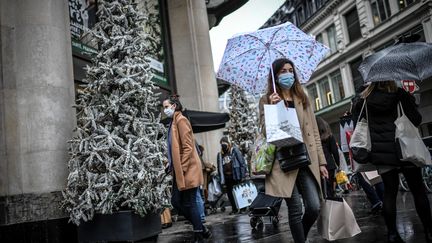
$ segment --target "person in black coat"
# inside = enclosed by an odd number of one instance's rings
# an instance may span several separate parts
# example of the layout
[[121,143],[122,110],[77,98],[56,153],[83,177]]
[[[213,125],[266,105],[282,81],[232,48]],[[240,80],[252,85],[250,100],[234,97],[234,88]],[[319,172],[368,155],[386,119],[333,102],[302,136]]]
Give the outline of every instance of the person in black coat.
[[319,117],[316,117],[318,128],[320,135],[323,150],[327,163],[326,167],[328,172],[328,179],[326,179],[327,189],[327,197],[335,197],[335,175],[336,171],[340,165],[338,146],[330,128],[329,124],[323,119]]
[[233,187],[241,182],[245,178],[246,174],[246,163],[243,156],[237,146],[231,143],[228,137],[222,137],[220,141],[221,146],[221,150],[217,156],[217,161],[218,173],[220,177],[220,183],[226,190],[228,198],[232,207],[232,212],[230,212],[230,215],[237,213],[240,213],[235,203]]
[[[406,115],[413,124],[417,127],[421,122],[422,118],[417,109],[414,97],[402,89],[397,87],[394,81],[379,82],[372,83],[362,92],[361,97],[353,106],[353,120],[356,122],[359,116],[363,117],[367,116],[369,127],[372,148],[369,156],[370,162],[376,166],[384,184],[384,188],[383,213],[388,232],[388,242],[403,242],[397,231],[396,222],[396,201],[399,185],[399,173],[403,173],[406,179],[414,199],[417,212],[422,222],[426,236],[426,242],[432,242],[432,221],[431,210],[425,187],[422,182],[421,168],[416,166],[410,162],[404,162],[400,161],[397,155],[397,145],[395,142],[395,130],[396,128],[394,123],[398,116],[397,107],[400,102]],[[366,102],[365,110],[360,114],[361,109],[365,100]]]

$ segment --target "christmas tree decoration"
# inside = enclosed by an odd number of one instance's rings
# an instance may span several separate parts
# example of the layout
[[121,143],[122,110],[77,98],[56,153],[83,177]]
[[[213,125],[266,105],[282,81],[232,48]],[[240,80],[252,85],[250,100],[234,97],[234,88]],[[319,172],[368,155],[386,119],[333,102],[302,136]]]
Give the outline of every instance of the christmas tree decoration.
[[230,97],[230,103],[229,107],[230,121],[229,125],[227,129],[229,138],[233,143],[237,145],[247,161],[251,158],[251,146],[253,145],[258,129],[257,105],[254,101],[252,96],[247,94],[246,92],[238,87],[233,85],[229,91]]
[[70,159],[68,163],[69,173],[66,187],[63,193],[65,210],[70,216],[70,220],[78,226],[80,222],[91,220],[95,213],[107,214],[124,209],[129,209],[142,216],[155,212],[169,203],[168,199],[169,191],[165,178],[163,161],[166,161],[166,130],[160,122],[159,102],[157,88],[151,80],[152,72],[146,57],[152,47],[154,41],[145,30],[147,18],[141,11],[133,0],[98,0],[98,22],[91,32],[98,46],[98,52],[93,59],[93,64],[87,67],[85,84],[78,92],[76,104],[77,118],[77,125],[73,139],[69,141],[70,145]]

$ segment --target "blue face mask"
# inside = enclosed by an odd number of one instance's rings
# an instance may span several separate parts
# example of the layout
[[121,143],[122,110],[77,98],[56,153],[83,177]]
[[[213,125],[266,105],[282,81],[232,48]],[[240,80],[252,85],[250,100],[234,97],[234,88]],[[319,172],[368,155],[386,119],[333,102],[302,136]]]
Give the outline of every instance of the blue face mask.
[[292,73],[286,72],[288,73],[283,73],[279,75],[278,80],[279,85],[283,88],[286,89],[290,89],[294,83],[295,79],[294,78],[294,74]]

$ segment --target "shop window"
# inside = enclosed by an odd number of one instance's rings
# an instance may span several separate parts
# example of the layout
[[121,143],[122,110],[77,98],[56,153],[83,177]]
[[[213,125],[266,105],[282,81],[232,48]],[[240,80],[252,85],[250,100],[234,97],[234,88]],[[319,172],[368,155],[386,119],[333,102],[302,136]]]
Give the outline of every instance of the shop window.
[[319,43],[325,44],[323,40],[323,36],[321,33],[316,36],[316,41],[321,42]]
[[344,15],[346,23],[347,31],[349,39],[349,42],[353,42],[356,40],[357,40],[362,37],[361,32],[358,14],[357,15],[357,10],[358,9],[354,8],[348,12]]
[[336,52],[337,50],[336,33],[335,25],[334,24],[332,25],[326,29],[327,38],[329,49],[330,47],[330,53],[332,54]]
[[332,88],[334,95],[333,100],[334,98],[334,102],[337,102],[345,98],[345,96],[343,84],[341,74],[339,70],[337,70],[329,75],[329,76],[331,83]]
[[401,10],[407,7],[416,1],[414,0],[398,0],[399,4],[399,7]]
[[321,104],[320,99],[318,95],[317,86],[314,84],[307,86],[307,90],[309,95],[310,100],[313,102],[314,106],[313,106],[315,111],[317,111],[321,109]]
[[328,82],[328,77],[326,77],[319,81],[318,82],[319,86],[319,90],[322,98],[323,104],[322,103],[323,107],[325,107],[331,105],[334,103],[333,98],[333,94],[331,90],[329,80]]
[[363,78],[358,70],[358,68],[360,65],[362,61],[362,59],[363,58],[359,57],[358,58],[354,60],[349,63],[352,78],[356,94],[357,93],[361,90],[361,89],[364,84]]
[[371,0],[372,17],[373,17],[374,24],[377,25],[387,19],[391,16],[390,6],[389,4],[389,0]]
[[299,6],[301,7],[298,7],[297,12],[298,23],[301,24],[305,21],[305,15],[303,7]]

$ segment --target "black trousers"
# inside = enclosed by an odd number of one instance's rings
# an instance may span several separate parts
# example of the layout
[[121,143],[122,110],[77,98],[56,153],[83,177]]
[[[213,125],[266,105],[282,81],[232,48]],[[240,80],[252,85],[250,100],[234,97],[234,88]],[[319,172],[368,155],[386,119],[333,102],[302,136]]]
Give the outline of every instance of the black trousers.
[[432,218],[430,204],[425,187],[424,186],[422,180],[421,168],[417,167],[407,167],[399,169],[394,169],[381,175],[384,185],[383,213],[389,234],[397,234],[396,217],[396,200],[399,188],[399,173],[401,172],[404,176],[414,199],[415,207],[421,221],[425,229],[432,230]]
[[237,211],[238,209],[235,202],[233,188],[235,185],[239,184],[239,181],[233,180],[234,179],[230,176],[225,176],[225,180],[226,192],[229,200],[232,207],[232,211]]

